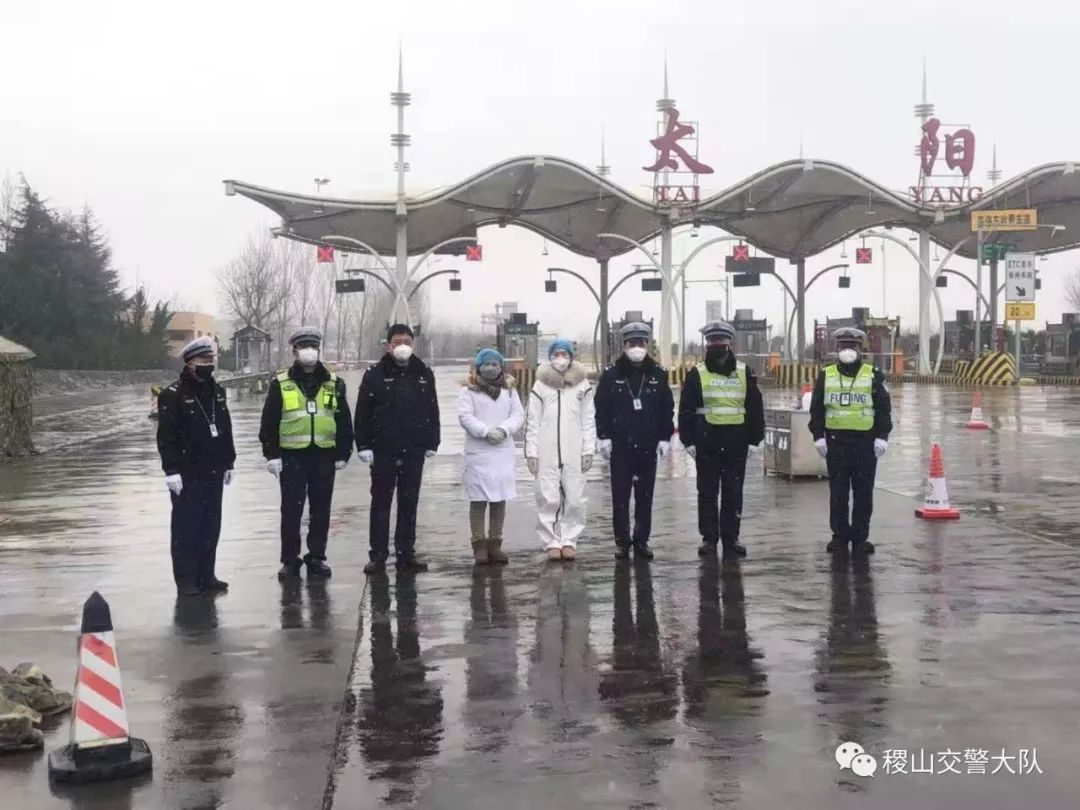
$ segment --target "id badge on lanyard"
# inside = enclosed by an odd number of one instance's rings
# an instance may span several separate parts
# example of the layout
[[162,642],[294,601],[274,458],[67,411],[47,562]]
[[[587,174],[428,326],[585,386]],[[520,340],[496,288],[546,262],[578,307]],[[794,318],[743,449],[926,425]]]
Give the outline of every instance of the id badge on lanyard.
[[307,413],[310,415],[317,415],[317,403],[313,400],[307,400]]
[[850,392],[842,392],[840,395],[840,405],[844,407],[851,405],[851,396]]
[[219,438],[219,433],[216,424],[211,423],[209,426],[210,434],[212,438]]
[[633,398],[633,411],[642,411],[643,407],[641,398]]

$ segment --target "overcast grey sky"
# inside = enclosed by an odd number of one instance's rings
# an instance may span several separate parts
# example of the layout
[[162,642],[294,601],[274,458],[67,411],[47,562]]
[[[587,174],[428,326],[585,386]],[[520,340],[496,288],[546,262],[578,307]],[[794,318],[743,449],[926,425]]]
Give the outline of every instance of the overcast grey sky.
[[[717,191],[777,161],[797,157],[801,132],[807,157],[833,159],[899,190],[915,181],[918,123],[913,117],[924,53],[929,67],[930,98],[944,122],[970,122],[979,140],[973,176],[982,183],[995,141],[1005,179],[1044,162],[1079,158],[1075,68],[1080,12],[1074,4],[1040,2],[756,2],[751,4],[642,0],[546,0],[542,2],[294,2],[235,0],[170,5],[126,0],[3,0],[5,60],[9,69],[0,110],[0,171],[21,173],[58,207],[91,206],[107,229],[126,284],[138,278],[200,310],[217,310],[215,273],[252,233],[276,224],[269,212],[242,197],[225,198],[220,180],[232,177],[280,189],[311,192],[315,175],[330,177],[334,196],[383,194],[393,187],[392,106],[398,38],[404,42],[406,87],[414,96],[407,114],[411,194],[450,184],[503,158],[532,153],[557,154],[593,167],[598,162],[600,127],[605,125],[612,180],[630,187],[651,181],[641,167],[649,160],[666,47],[673,94],[685,118],[700,122],[700,156],[716,169],[704,192]],[[542,295],[543,267],[558,264],[595,275],[596,264],[553,249],[543,258],[540,237],[514,228],[484,230],[485,262],[465,266],[465,292],[453,295],[437,284],[434,307],[472,324],[497,301],[516,300],[547,329],[579,335],[595,316],[590,297],[565,282],[563,295]],[[857,269],[850,291],[823,282],[809,293],[809,321],[866,305],[916,322],[915,263],[892,246],[884,291],[881,261]],[[1080,256],[1065,253],[1044,263],[1039,316],[1056,321],[1063,309],[1061,278],[1080,263]],[[761,288],[736,291],[734,304],[779,322],[783,298],[767,279]],[[655,311],[660,297],[626,284],[613,308]],[[705,298],[722,297],[718,285],[691,287],[690,325],[701,326]],[[943,291],[946,313],[971,306],[971,291],[955,285]],[[690,276],[702,278],[723,258],[723,245],[704,257]],[[836,251],[808,261],[809,272],[838,260]],[[616,277],[635,259],[613,261]]]

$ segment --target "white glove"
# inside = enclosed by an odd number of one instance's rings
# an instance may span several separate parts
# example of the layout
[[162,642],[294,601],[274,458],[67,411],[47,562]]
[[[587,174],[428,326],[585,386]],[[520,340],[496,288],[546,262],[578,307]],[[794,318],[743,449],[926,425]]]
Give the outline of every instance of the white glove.
[[335,463],[335,470],[340,471],[345,469],[348,463],[348,460],[337,460]]
[[360,461],[365,464],[372,464],[374,460],[374,454],[372,450],[361,450],[358,454]]
[[506,431],[500,427],[496,427],[488,430],[485,438],[489,444],[497,445],[503,442],[507,437]]
[[277,458],[275,459],[271,459],[266,462],[266,471],[275,476],[275,477],[280,476],[283,468],[283,462],[281,458]]
[[696,448],[693,444],[689,446],[685,446],[685,449],[690,458],[696,460]]
[[827,443],[825,438],[822,438],[815,440],[814,445],[821,457],[825,458],[827,455]]
[[878,438],[874,440],[874,453],[876,458],[879,459],[885,454],[889,443],[885,440]]
[[612,448],[612,439],[598,439],[597,449],[600,455],[607,460],[610,460]]
[[670,441],[660,441],[657,446],[657,453],[658,459],[662,460],[666,458],[670,451]]
[[581,469],[582,473],[588,472],[592,465],[593,461],[593,455],[583,455],[581,462]]
[[178,474],[165,476],[165,482],[168,489],[174,495],[179,496],[183,489],[182,476]]
[[436,455],[436,451],[434,450],[430,450],[430,449],[425,451],[425,458],[430,458],[435,456]]
[[234,475],[234,470],[225,470],[223,480],[225,486],[231,485]]
[[539,466],[537,458],[527,458],[527,466],[530,473],[535,477],[538,473]]

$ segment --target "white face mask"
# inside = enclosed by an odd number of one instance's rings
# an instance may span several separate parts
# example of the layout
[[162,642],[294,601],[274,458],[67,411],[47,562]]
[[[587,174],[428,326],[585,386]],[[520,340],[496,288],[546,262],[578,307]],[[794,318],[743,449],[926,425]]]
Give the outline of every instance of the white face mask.
[[859,357],[859,354],[857,350],[850,348],[839,350],[837,355],[840,362],[846,364],[851,364],[857,361]]
[[486,380],[492,381],[496,379],[503,373],[500,365],[492,363],[493,364],[484,364],[479,369],[479,374]]
[[405,344],[400,344],[392,350],[393,357],[399,362],[404,363],[408,361],[413,354],[413,347]]
[[565,372],[569,367],[571,362],[569,358],[564,356],[556,356],[550,361],[553,368],[560,372]]
[[318,361],[319,355],[319,350],[315,348],[307,347],[306,348],[302,348],[297,351],[297,358],[302,365],[307,366],[313,366]]
[[645,359],[647,352],[645,348],[641,347],[633,347],[626,350],[626,356],[634,363],[640,363]]

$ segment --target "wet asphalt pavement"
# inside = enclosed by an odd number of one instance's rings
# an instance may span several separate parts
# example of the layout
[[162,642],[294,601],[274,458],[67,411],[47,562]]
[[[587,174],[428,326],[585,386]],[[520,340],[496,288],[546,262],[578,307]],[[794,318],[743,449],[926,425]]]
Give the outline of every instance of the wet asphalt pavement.
[[[421,546],[433,569],[424,575],[365,579],[368,472],[355,461],[338,480],[330,548],[333,580],[287,588],[276,581],[278,488],[262,468],[255,438],[260,398],[233,398],[239,454],[237,481],[227,492],[218,572],[233,584],[228,596],[177,603],[168,566],[168,502],[146,413],[145,387],[47,403],[36,440],[48,454],[0,468],[0,665],[35,659],[62,687],[73,682],[80,605],[95,587],[111,602],[132,732],[148,740],[156,758],[152,779],[52,792],[43,753],[0,758],[0,806],[18,808],[267,808],[802,807],[1069,808],[1077,806],[1080,778],[1076,775],[1080,605],[1079,390],[1031,388],[985,392],[990,433],[965,430],[971,392],[895,385],[896,430],[879,471],[872,535],[880,551],[867,563],[827,559],[827,485],[764,478],[754,455],[747,476],[743,539],[751,555],[738,567],[702,564],[696,556],[696,495],[681,451],[660,466],[652,565],[612,561],[604,463],[589,474],[589,525],[577,563],[549,566],[534,542],[530,482],[521,463],[520,498],[508,509],[508,568],[474,572],[468,555],[466,502],[459,483],[461,435],[452,414],[458,372],[441,372],[445,445],[426,470],[420,518]],[[965,513],[959,522],[933,526],[912,517],[933,440],[942,443],[952,499]],[[833,750],[845,740],[860,743],[880,764],[873,779],[837,767]],[[885,773],[885,750],[929,758],[935,773]],[[1042,773],[1018,774],[1020,750],[1033,751]],[[67,718],[47,732],[47,750],[66,742]],[[968,748],[988,751],[985,775],[963,758]]]

